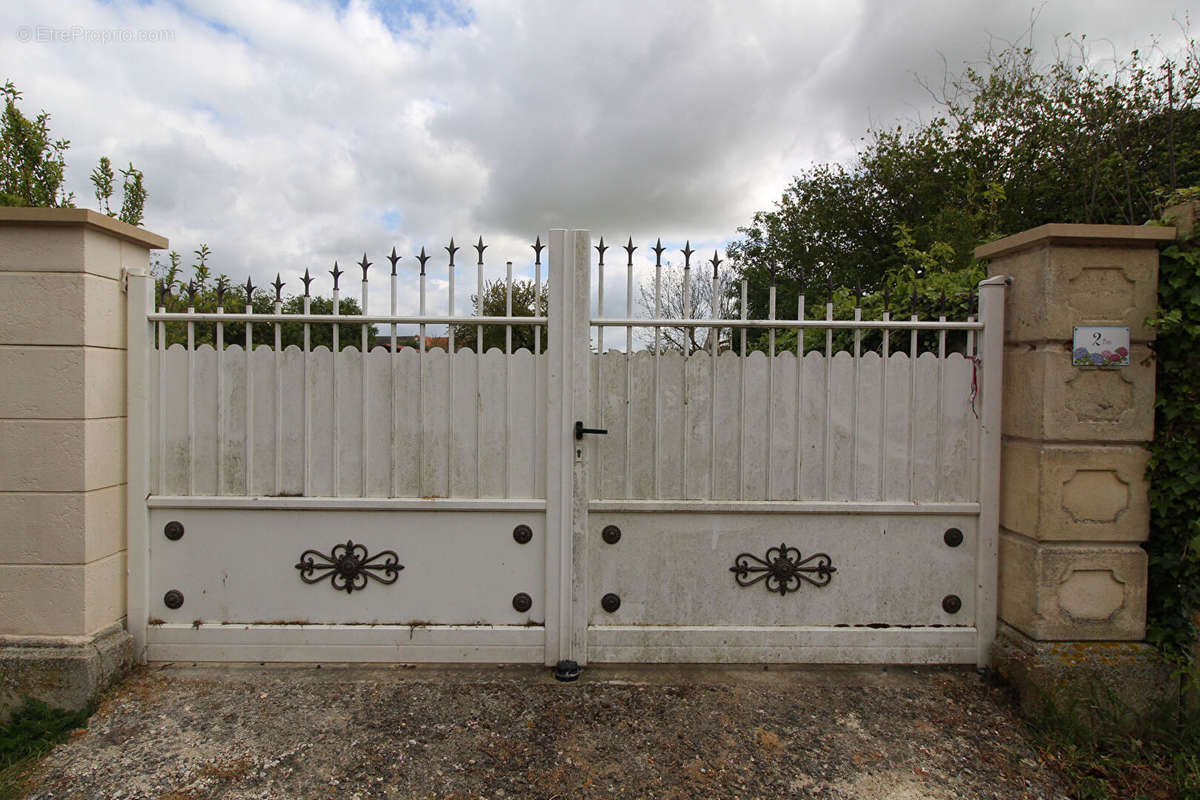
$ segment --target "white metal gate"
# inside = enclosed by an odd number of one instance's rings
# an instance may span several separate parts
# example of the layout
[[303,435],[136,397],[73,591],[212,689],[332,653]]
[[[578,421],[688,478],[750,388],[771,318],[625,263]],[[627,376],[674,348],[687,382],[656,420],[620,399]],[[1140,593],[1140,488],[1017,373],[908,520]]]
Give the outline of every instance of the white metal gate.
[[[773,292],[768,320],[634,318],[630,250],[624,316],[605,316],[603,249],[596,264],[589,232],[556,230],[548,236],[548,314],[529,317],[454,314],[455,247],[448,248],[450,300],[446,315],[428,314],[424,250],[421,259],[419,315],[396,314],[397,269],[393,260],[391,313],[370,313],[364,256],[361,316],[311,315],[306,291],[303,314],[283,314],[279,286],[272,314],[170,312],[155,303],[150,276],[130,276],[129,333],[129,625],[144,659],[257,661],[726,662],[985,662],[994,631],[1003,282],[980,284],[980,320],[834,320],[830,304],[821,320],[775,319]],[[687,354],[633,346],[639,331],[692,328],[733,330],[725,345]],[[504,351],[426,347],[430,324],[459,331],[504,326]],[[804,352],[746,353],[744,331],[754,329],[810,331]],[[391,348],[367,349],[367,325],[392,326]],[[421,326],[416,349],[396,349],[395,325]],[[512,330],[533,327],[534,350],[513,349]],[[339,326],[357,325],[358,348],[340,349]],[[303,345],[281,347],[284,325],[303,327]],[[313,346],[309,334],[320,325],[332,330],[332,347]],[[186,327],[186,343],[166,347],[169,325]],[[484,294],[484,247],[479,241],[476,294]],[[852,337],[850,352],[834,352],[835,331]],[[604,331],[623,333],[616,350],[605,350]],[[919,354],[918,334],[933,337],[932,351]],[[224,341],[232,329],[255,347]],[[600,274],[593,315],[592,271]],[[690,296],[690,251],[683,292]]]

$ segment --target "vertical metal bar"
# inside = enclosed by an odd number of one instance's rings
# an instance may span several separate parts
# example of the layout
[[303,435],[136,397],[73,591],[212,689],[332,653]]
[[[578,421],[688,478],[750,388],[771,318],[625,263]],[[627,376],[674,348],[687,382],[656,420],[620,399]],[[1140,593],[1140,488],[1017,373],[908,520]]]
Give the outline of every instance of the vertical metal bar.
[[[716,402],[717,369],[718,368],[720,327],[713,327],[709,331],[711,352],[710,363],[710,454],[708,492],[707,499],[715,499],[716,491],[716,445],[717,425]],[[720,308],[719,301],[719,279],[715,265],[712,283],[712,297],[710,313],[712,319],[719,319]]]
[[[246,384],[244,457],[245,469],[245,493],[248,497],[253,495],[252,487],[253,465],[253,449],[254,427],[253,423],[254,409],[252,361],[253,347],[253,325],[248,320],[245,325],[246,346],[245,359],[245,380]],[[247,312],[253,314],[252,293],[247,296]]]
[[[660,499],[659,463],[661,450],[661,413],[660,368],[660,338],[661,328],[656,325],[654,329],[654,351],[653,374],[654,404],[654,437],[653,470],[653,495],[656,499]],[[661,262],[655,267],[655,285],[654,318],[657,322],[661,318]]]
[[340,314],[340,293],[336,287],[333,291],[332,356],[331,360],[332,368],[331,372],[332,396],[332,446],[330,455],[332,475],[332,493],[335,497],[340,496],[340,471],[339,466],[340,458],[339,454],[340,444],[340,419],[338,399],[338,378],[337,371],[340,349],[340,326],[338,318]]
[[[597,329],[596,373],[594,391],[595,424],[601,428],[605,428],[604,419],[604,406],[602,400],[602,388],[605,384],[603,377],[604,353],[604,338],[605,330],[602,326]],[[596,248],[599,255],[597,267],[597,314],[600,319],[604,317],[605,276],[604,271],[605,264],[604,251],[609,248],[604,246],[603,236]],[[602,473],[603,450],[598,445],[593,451],[595,455],[594,468],[589,470],[589,476],[592,482],[591,488],[593,495],[599,497],[599,484]]]
[[[281,327],[279,322],[273,323],[274,343],[274,413],[275,417],[274,436],[274,491],[278,496],[282,491],[283,459],[282,448],[283,436],[282,403],[282,372],[280,356],[281,352]],[[278,318],[282,313],[282,304],[277,296],[274,306],[274,313]]]
[[[833,333],[832,328],[826,328],[825,357],[824,361],[825,371],[825,397],[823,465],[824,469],[824,500],[830,500],[832,460],[832,387],[831,383],[832,375],[832,341]],[[834,306],[831,295],[826,304],[826,321],[832,321]]]
[[[154,279],[145,267],[127,270],[126,335],[127,359],[126,384],[126,448],[127,568],[126,581],[127,627],[133,639],[133,659],[135,663],[145,663],[149,605],[150,566],[149,549],[149,516],[146,500],[150,492],[152,433],[152,394],[155,383],[153,354],[155,327],[147,318],[147,312],[154,308]],[[165,347],[164,325],[159,322],[160,354]],[[157,402],[160,407],[164,404],[160,395]]]
[[[195,480],[195,416],[196,412],[195,405],[196,384],[194,358],[195,340],[195,323],[190,320],[186,323],[187,335],[187,361],[188,375],[187,398],[187,445],[188,495],[196,495]],[[186,312],[190,315],[195,313],[193,293],[189,293],[189,304]]]
[[[426,497],[424,452],[425,402],[426,339],[426,326],[423,322],[419,327],[418,388],[417,448],[418,452],[418,485],[417,490],[418,497]],[[419,312],[422,317],[427,313],[427,278],[425,270],[425,262],[422,260],[419,281]]]
[[[512,353],[512,328],[511,324],[505,324],[505,387],[504,412],[505,416],[504,441],[505,465],[504,474],[504,498],[512,497],[510,460],[511,456],[511,432],[512,424],[511,413],[512,405],[511,390],[511,368],[510,364]],[[505,315],[511,318],[512,314],[512,261],[506,261]]]
[[1011,279],[997,275],[980,283],[980,319],[985,323],[981,336],[981,451],[979,463],[980,485],[980,511],[976,601],[977,665],[983,667],[990,663],[990,653],[997,626],[997,579],[999,524],[999,492],[1001,449],[1001,404],[1003,369],[1004,311],[1006,286]]
[[[389,497],[395,497],[398,493],[396,461],[399,438],[399,405],[397,401],[395,379],[397,352],[397,326],[393,323],[390,327],[389,382],[390,429],[389,442]],[[390,312],[394,317],[397,313],[397,275],[395,269],[395,263],[393,259],[390,280]],[[395,252],[393,247],[393,257]]]
[[[631,406],[632,374],[632,326],[626,326],[625,349],[625,432],[624,455],[624,498],[629,499],[632,495],[632,410]],[[632,258],[633,249],[631,237],[627,246],[626,318],[631,320],[633,305],[633,265]]]
[[[859,430],[859,398],[860,376],[861,346],[861,328],[855,327],[854,332],[854,363],[851,404],[852,414],[850,431],[852,439],[851,451],[852,455],[851,474],[851,500],[858,500],[859,445],[861,437]],[[854,319],[856,323],[861,322],[862,314],[861,306],[857,304],[854,310]]]
[[[745,398],[745,361],[747,357],[747,334],[746,329],[743,325],[740,329],[740,357],[738,361],[738,375],[739,387],[738,398],[739,416],[738,439],[738,473],[739,477],[738,488],[738,500],[744,499],[745,493],[745,470],[746,466],[745,451],[745,435],[746,421]],[[748,282],[744,279],[741,283],[740,306],[740,320],[747,320],[748,306]]]
[[[684,328],[682,335],[681,369],[681,397],[682,401],[681,418],[681,454],[680,497],[687,497],[686,484],[687,479],[689,450],[688,443],[688,383],[687,378],[688,362],[691,356],[692,341],[695,328]],[[683,278],[683,306],[682,311],[684,319],[692,319],[692,305],[691,300],[692,292],[690,267],[685,263]],[[690,249],[690,242],[684,246]]]
[[[944,367],[946,351],[946,329],[941,329],[938,333],[937,385],[935,437],[936,446],[935,453],[935,500],[940,502],[943,497],[943,487],[944,477],[942,473],[944,440],[942,420],[943,411]],[[946,323],[946,317],[943,312],[939,317],[939,323]]]
[[[795,425],[795,478],[794,497],[796,501],[800,501],[802,489],[803,439],[802,427],[803,375],[804,347],[805,331],[801,328],[796,331],[797,335],[796,354],[796,402]],[[805,320],[805,298],[802,286],[797,305],[797,320]]]
[[[880,427],[878,481],[878,497],[879,501],[884,501],[887,441],[887,379],[890,354],[890,331],[886,328],[882,331],[881,354],[881,379]],[[890,311],[885,310],[882,315],[883,322],[888,322],[891,318]]]
[[[369,427],[368,388],[368,325],[360,324],[360,349],[359,358],[361,367],[360,376],[360,429],[361,449],[360,464],[360,496],[367,497],[367,487],[370,444]],[[364,272],[364,279],[361,286],[361,314],[366,315],[368,311],[368,285]]]
[[[535,412],[535,418],[533,423],[530,427],[531,443],[531,476],[530,483],[532,492],[536,497],[539,472],[539,457],[537,445],[537,434],[539,419],[544,416]],[[540,402],[540,396],[538,384],[538,358],[541,348],[541,333],[542,329],[540,325],[533,325],[533,332],[534,341],[533,390],[534,404]],[[541,315],[543,306],[541,272],[540,248],[535,256],[535,272],[534,315]],[[540,235],[537,241],[540,245]],[[547,486],[546,492],[550,491]]]
[[[474,421],[475,443],[474,474],[475,493],[477,498],[482,496],[481,478],[482,442],[482,419],[484,411],[481,398],[482,384],[483,357],[485,350],[483,325],[477,324],[476,328],[475,367]],[[477,279],[475,312],[478,317],[484,314],[484,289],[482,248],[477,265]],[[482,236],[479,243],[482,247]]]
[[[968,330],[967,334],[966,355],[971,360],[973,375],[977,376],[979,363],[976,335],[974,330]],[[979,440],[980,436],[971,436],[969,440],[968,457],[972,463],[977,463],[980,453],[981,444]],[[972,499],[978,502],[980,490],[979,470],[976,468],[970,489]],[[977,383],[972,389],[977,393],[971,399],[973,404],[979,399]],[[967,320],[971,323],[978,318],[974,315],[969,313]]]
[[[157,365],[156,374],[158,407],[156,416],[157,420],[155,435],[158,448],[158,462],[156,471],[156,493],[160,495],[164,494],[166,465],[166,450],[165,433],[167,424],[166,419],[166,405],[163,401],[165,394],[165,362],[168,346],[166,328],[166,324],[160,321],[157,325]],[[158,307],[160,313],[166,313],[166,305]]]
[[[215,333],[216,352],[215,356],[217,373],[216,378],[216,427],[217,431],[216,454],[216,495],[222,495],[224,484],[224,456],[225,434],[224,411],[223,403],[224,395],[224,323],[216,322]],[[224,314],[224,308],[219,304],[216,309],[217,314]]]
[[[451,322],[448,326],[447,334],[448,380],[448,398],[446,410],[447,419],[446,456],[446,480],[445,497],[452,497],[452,477],[455,383],[454,369],[455,361],[455,327]],[[455,293],[455,270],[453,260],[453,252],[448,267],[448,317],[454,317]],[[452,238],[450,247],[454,247]]]
[[[303,374],[304,382],[303,393],[304,457],[304,496],[312,496],[312,489],[311,476],[312,471],[311,432],[311,389],[309,379],[309,368],[311,345],[311,325],[306,322],[303,327]],[[311,300],[307,285],[303,301],[303,313],[307,316],[311,311]]]
[[[915,402],[915,393],[918,352],[918,330],[914,327],[910,332],[909,356],[910,356],[908,419],[908,485],[910,502],[916,502],[915,481],[915,426],[917,416]],[[917,322],[919,318],[914,304],[911,322]]]
[[[769,352],[766,399],[768,404],[767,427],[767,456],[766,495],[764,499],[769,500],[773,499],[774,436],[775,420],[774,375],[776,364],[776,332],[774,328],[768,328]],[[777,287],[773,281],[769,288],[768,309],[768,319],[773,321],[776,317],[776,301]]]

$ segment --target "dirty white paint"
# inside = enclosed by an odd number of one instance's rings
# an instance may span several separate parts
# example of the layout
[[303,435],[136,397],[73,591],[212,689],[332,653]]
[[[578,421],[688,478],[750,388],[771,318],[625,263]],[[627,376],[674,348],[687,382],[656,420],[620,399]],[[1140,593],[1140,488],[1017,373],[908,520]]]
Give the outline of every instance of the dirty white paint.
[[[725,328],[826,326],[811,352],[629,352],[637,320],[590,317],[591,245],[587,231],[551,231],[547,351],[337,350],[278,346],[271,315],[254,315],[259,345],[253,349],[182,346],[153,350],[155,327],[184,316],[130,312],[130,349],[146,362],[130,376],[131,442],[148,453],[131,461],[131,483],[144,488],[146,513],[131,512],[130,606],[147,617],[130,623],[150,660],[538,661],[986,663],[995,628],[1000,376],[1004,284],[992,279],[981,286],[981,322],[834,320],[828,305],[825,320],[720,320]],[[348,539],[377,550],[394,550],[405,567],[396,583],[349,594],[300,581],[295,565],[305,548],[325,552]],[[786,596],[737,585],[729,568],[741,552],[761,557],[780,544],[829,556],[837,570],[827,587],[803,586]],[[590,331],[624,326],[626,351],[594,352]],[[365,316],[371,324],[476,324],[471,319],[425,317]],[[884,352],[863,352],[861,331],[890,326]],[[934,350],[915,357],[917,328],[934,332]],[[833,352],[833,328],[852,330],[850,351]],[[188,533],[176,543],[162,536],[167,520],[182,521]],[[511,529],[521,522],[536,532],[530,545],[515,544]],[[622,540],[610,546],[599,538],[608,523],[622,527]],[[186,603],[173,612],[162,601],[170,588],[183,592]],[[516,592],[529,593],[534,607],[522,614],[511,607]],[[618,611],[604,612],[599,599],[611,591],[622,598]],[[575,422],[609,431],[575,441]],[[948,330],[966,344],[966,355],[947,350]],[[957,548],[942,539],[951,526],[965,534]],[[686,319],[658,323],[708,327],[718,321]],[[951,593],[962,602],[957,613],[942,608]]]

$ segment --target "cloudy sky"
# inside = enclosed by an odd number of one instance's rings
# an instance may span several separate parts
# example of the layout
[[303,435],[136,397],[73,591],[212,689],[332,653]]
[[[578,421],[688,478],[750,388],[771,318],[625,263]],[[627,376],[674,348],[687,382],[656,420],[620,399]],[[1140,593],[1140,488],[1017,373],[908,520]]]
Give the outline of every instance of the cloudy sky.
[[[203,241],[214,251],[213,267],[242,282],[249,271],[261,285],[280,271],[292,290],[306,266],[325,277],[333,261],[355,262],[365,249],[377,265],[394,244],[410,270],[421,244],[436,254],[430,276],[445,275],[445,241],[467,245],[484,236],[489,278],[501,276],[506,258],[524,269],[533,237],[553,227],[586,227],[614,244],[630,235],[645,248],[657,235],[676,246],[686,238],[709,253],[781,194],[791,176],[811,163],[851,158],[866,128],[929,118],[932,103],[916,77],[938,83],[945,72],[982,57],[991,41],[1015,41],[1033,27],[1034,45],[1049,53],[1064,34],[1087,34],[1098,58],[1155,44],[1174,52],[1189,4],[1183,0],[1048,0],[1044,2],[919,0],[666,0],[571,2],[564,0],[348,0],[172,0],[6,0],[0,7],[0,80],[11,79],[24,94],[24,112],[51,111],[53,134],[71,139],[67,179],[80,205],[95,206],[88,175],[100,154],[144,170],[150,194],[144,224],[186,255]],[[372,310],[385,311],[385,283],[372,284]],[[474,264],[474,250],[463,250],[457,263]],[[416,301],[404,291],[402,309]]]

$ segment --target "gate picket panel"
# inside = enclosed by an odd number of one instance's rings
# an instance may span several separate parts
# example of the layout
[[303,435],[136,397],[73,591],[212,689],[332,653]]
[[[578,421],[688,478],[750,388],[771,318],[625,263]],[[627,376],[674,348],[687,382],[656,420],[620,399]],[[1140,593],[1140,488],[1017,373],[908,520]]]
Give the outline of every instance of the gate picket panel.
[[914,426],[913,457],[913,477],[912,500],[932,500],[936,498],[937,488],[938,451],[943,433],[940,421],[937,416],[939,387],[939,361],[935,353],[923,352],[917,358],[915,364],[916,373],[915,384],[915,405],[911,412]]
[[686,408],[684,390],[684,356],[677,352],[668,352],[659,357],[659,420],[658,441],[661,449],[658,460],[658,498],[679,498],[683,496],[683,455]]
[[420,412],[422,406],[420,394],[423,390],[421,357],[417,349],[405,348],[391,356],[395,366],[392,389],[396,399],[397,408],[396,423],[396,442],[392,445],[395,494],[402,497],[422,497],[422,485],[437,485],[423,483],[422,453],[428,448],[428,438],[422,429],[423,423]]
[[217,437],[216,394],[218,390],[216,352],[211,346],[204,344],[196,348],[192,355],[193,363],[193,373],[192,390],[195,394],[194,401],[192,448],[192,475],[190,483],[191,493],[208,495],[217,494]]
[[391,354],[381,346],[368,351],[365,359],[367,372],[367,414],[366,485],[363,495],[369,497],[387,497],[391,495],[391,454],[390,439],[392,434],[390,385],[391,379]]
[[882,402],[881,387],[881,358],[876,352],[867,352],[859,359],[857,381],[857,410],[854,437],[854,500],[877,501],[881,499],[879,490],[880,474],[880,451],[881,445],[880,411]]
[[251,495],[268,496],[275,494],[275,440],[277,411],[275,405],[275,354],[272,348],[258,344],[250,354],[250,382],[252,394],[252,432],[251,451],[252,459],[250,489]]
[[818,351],[810,351],[803,358],[802,373],[801,446],[802,450],[801,473],[801,499],[825,499],[825,476],[824,465],[826,442],[825,435],[826,393],[826,377],[825,358]]
[[308,356],[309,428],[310,432],[309,453],[310,486],[313,496],[334,496],[333,466],[331,456],[334,440],[333,431],[334,409],[333,400],[332,369],[333,355],[327,347],[320,346],[313,349]]
[[425,497],[443,497],[448,495],[449,479],[447,457],[451,415],[446,405],[449,394],[449,357],[443,349],[437,348],[425,352],[423,374],[424,395],[422,427],[423,443],[422,481]]
[[712,357],[707,351],[697,351],[686,359],[686,382],[688,393],[686,428],[688,455],[687,469],[684,478],[683,496],[689,498],[708,498],[710,494],[710,480],[712,457],[712,413],[711,380]]
[[852,488],[854,480],[854,447],[852,427],[855,361],[847,351],[841,351],[834,354],[829,367],[831,390],[829,396],[832,402],[828,411],[829,439],[829,482],[826,499],[844,501],[853,499]]
[[477,407],[477,380],[478,360],[472,351],[463,349],[448,357],[452,360],[452,405],[442,410],[450,419],[449,433],[450,437],[449,460],[450,479],[447,497],[478,497],[476,452],[477,448],[477,427],[480,423]]
[[632,468],[631,497],[642,499],[654,499],[656,433],[654,427],[656,400],[654,390],[654,355],[643,350],[630,356],[631,388],[631,423],[633,428],[631,442],[631,464]]
[[610,350],[604,354],[592,357],[601,365],[602,374],[608,378],[599,393],[598,425],[608,430],[608,435],[596,439],[597,464],[592,470],[599,497],[621,498],[625,496],[625,476],[627,468],[626,435],[626,355],[619,351]]
[[888,401],[884,409],[887,437],[885,441],[883,495],[882,500],[905,502],[909,499],[908,475],[909,463],[908,436],[912,421],[909,395],[911,360],[906,352],[893,352],[888,359],[886,374],[886,390]]
[[508,406],[508,416],[510,427],[507,446],[507,461],[508,489],[512,497],[541,497],[534,475],[537,447],[539,422],[544,419],[544,398],[537,394],[536,386],[545,386],[544,382],[538,381],[539,361],[529,350],[522,348],[511,355],[504,357],[507,361],[509,391]]
[[792,352],[786,350],[769,360],[772,373],[769,401],[772,405],[771,416],[771,451],[772,455],[770,493],[765,499],[776,500],[794,500],[797,467],[796,438],[796,392],[795,387],[797,360]]
[[769,407],[769,398],[765,389],[770,368],[769,359],[760,351],[753,351],[744,360],[742,399],[744,405],[740,414],[744,427],[744,452],[742,470],[742,498],[748,500],[765,500],[769,468],[769,452],[772,446],[768,429]]
[[304,355],[300,348],[293,345],[283,349],[279,358],[281,380],[280,403],[280,444],[283,467],[280,471],[278,493],[285,496],[299,496],[304,494],[304,471],[303,466],[305,457],[304,440]]
[[476,417],[481,428],[479,440],[480,449],[471,456],[478,459],[479,496],[497,498],[505,496],[506,454],[505,440],[510,418],[506,385],[505,366],[506,356],[500,349],[492,348],[476,358],[479,371],[479,412]]
[[163,427],[160,433],[164,462],[162,468],[163,492],[167,494],[187,494],[189,481],[188,422],[189,394],[191,390],[186,351],[182,345],[176,344],[169,347],[164,360],[161,378],[163,390],[162,400],[164,404]]
[[740,421],[741,417],[739,394],[740,385],[741,358],[730,350],[718,355],[715,405],[718,423],[716,433],[716,467],[715,498],[735,500],[742,494],[739,485],[741,478],[740,462],[742,445]]

